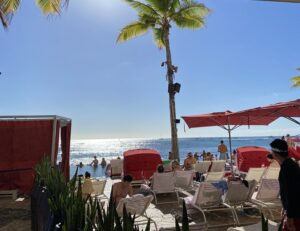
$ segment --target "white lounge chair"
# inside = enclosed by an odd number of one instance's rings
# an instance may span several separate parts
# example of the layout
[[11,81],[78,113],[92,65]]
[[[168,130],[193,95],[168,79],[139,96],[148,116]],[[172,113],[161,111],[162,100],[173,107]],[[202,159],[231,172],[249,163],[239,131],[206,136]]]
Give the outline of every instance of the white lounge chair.
[[256,187],[257,183],[255,180],[251,180],[253,181],[248,181],[248,187],[241,181],[233,181],[229,182],[228,186],[228,190],[226,194],[224,199],[224,203],[229,206],[232,207],[235,215],[235,220],[237,225],[240,225],[240,222],[238,216],[237,210],[240,208],[244,210],[246,209],[255,208],[259,210],[251,201],[251,197]]
[[225,172],[224,171],[222,172],[208,172],[206,176],[205,175],[205,180],[206,182],[210,182],[219,181],[223,179],[224,177]]
[[192,171],[175,171],[175,187],[188,191],[193,189],[193,180],[194,172]]
[[280,170],[280,167],[268,167],[262,177],[265,179],[278,179],[279,174]]
[[116,209],[119,216],[123,216],[123,209],[125,205],[127,212],[133,215],[135,215],[135,224],[138,225],[147,224],[148,220],[149,219],[150,219],[150,223],[153,223],[155,227],[155,230],[157,230],[157,226],[154,220],[147,216],[146,211],[150,204],[153,199],[153,196],[151,195],[146,196],[146,197],[141,194],[136,194],[131,197],[127,198],[124,198],[120,200]]
[[204,173],[208,172],[209,166],[210,166],[212,162],[210,161],[200,161],[195,164],[195,169],[194,167],[195,172],[198,172],[203,174]]
[[111,167],[111,177],[113,178],[117,177],[121,177],[121,176],[123,172],[123,160],[121,159],[113,159],[110,161]]
[[195,194],[192,198],[192,200],[190,197],[184,198],[188,208],[192,207],[198,209],[202,214],[204,219],[204,223],[208,224],[207,223],[207,219],[205,213],[209,212],[222,211],[226,210],[231,211],[233,219],[233,223],[231,224],[235,224],[235,216],[233,208],[230,207],[223,203],[222,198],[222,190],[214,186],[212,183],[208,182],[201,182]]
[[254,180],[257,182],[261,182],[262,177],[266,169],[264,168],[250,168],[246,176],[245,180],[249,181]]
[[92,197],[94,197],[99,200],[107,199],[108,201],[108,197],[104,194],[105,184],[106,186],[106,180],[95,180],[97,181],[92,181],[93,190],[92,195]]
[[210,171],[211,172],[224,172],[225,170],[225,165],[226,161],[224,160],[214,160],[216,161],[212,161],[212,165]]
[[[264,214],[265,210],[267,210],[271,217],[271,220],[275,221],[276,219],[275,214],[280,215],[281,209],[282,207],[281,202],[279,198],[279,181],[276,179],[265,179],[263,178],[257,192],[254,193],[252,197],[251,202],[259,206],[261,210]],[[265,214],[266,218],[269,214]]]
[[172,201],[162,202],[158,203],[157,198],[157,194],[175,193],[177,198],[177,203],[178,201],[178,192],[175,187],[175,179],[174,172],[160,173],[155,172],[153,175],[152,182],[152,186],[151,184],[153,194],[154,194],[155,203],[157,204],[174,203],[174,201]]

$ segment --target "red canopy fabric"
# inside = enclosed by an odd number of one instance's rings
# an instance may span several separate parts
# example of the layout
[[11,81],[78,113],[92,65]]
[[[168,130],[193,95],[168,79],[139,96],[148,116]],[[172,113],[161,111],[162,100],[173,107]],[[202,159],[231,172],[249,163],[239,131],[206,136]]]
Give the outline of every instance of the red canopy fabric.
[[[63,127],[61,131],[62,157],[62,169],[68,181],[69,175],[69,164],[70,146],[71,124],[70,120],[60,119],[54,116],[45,116],[47,119],[37,116],[30,117],[20,116],[21,120],[15,119],[19,116],[6,119],[1,118],[0,123],[0,190],[8,190],[17,189],[21,192],[26,193],[30,192],[34,181],[35,175],[34,167],[43,157],[47,157],[51,158],[52,147],[54,150],[53,163],[56,163],[58,151],[60,128]],[[55,119],[57,119],[56,128],[56,139],[53,140],[53,126]],[[34,119],[38,117],[43,119]],[[62,125],[61,121],[65,123]]]
[[160,153],[155,150],[149,149],[137,149],[133,150],[129,150],[124,152],[123,157],[124,155],[124,160],[123,165],[124,175],[131,175],[133,178],[133,180],[140,180],[149,179],[153,174],[156,171],[157,165],[162,163]]
[[251,117],[243,115],[244,114],[240,115],[229,111],[224,111],[226,112],[216,112],[208,114],[204,114],[188,116],[182,116],[182,117],[188,126],[189,128],[202,127],[216,126],[235,125],[239,126],[242,125],[267,125],[274,121],[277,117],[261,117],[253,116]]
[[244,116],[249,117],[254,116],[262,118],[263,117],[277,117],[275,118],[284,117],[300,117],[300,99],[299,99],[287,102],[282,102],[265,106],[261,107],[258,107],[250,109],[237,112],[235,114],[239,116]]
[[18,189],[22,192],[30,192],[32,187],[35,175],[34,171],[34,167],[44,156],[48,156],[50,159],[51,153],[52,141],[53,121],[49,120],[42,121],[1,121],[0,124],[0,190]]

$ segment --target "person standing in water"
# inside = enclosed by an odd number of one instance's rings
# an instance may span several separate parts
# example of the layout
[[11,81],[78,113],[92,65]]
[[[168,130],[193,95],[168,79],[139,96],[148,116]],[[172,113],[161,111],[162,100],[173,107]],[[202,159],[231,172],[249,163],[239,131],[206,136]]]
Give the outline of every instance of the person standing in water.
[[96,167],[98,166],[99,162],[96,156],[94,156],[94,160],[92,161],[91,166]]
[[105,158],[103,156],[101,163],[99,164],[103,167],[101,168],[105,168],[105,167],[107,164]]

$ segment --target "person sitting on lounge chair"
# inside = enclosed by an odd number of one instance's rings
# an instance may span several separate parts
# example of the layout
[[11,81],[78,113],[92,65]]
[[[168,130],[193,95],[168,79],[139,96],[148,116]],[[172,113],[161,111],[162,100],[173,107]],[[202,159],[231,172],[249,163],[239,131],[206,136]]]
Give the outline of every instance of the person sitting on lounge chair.
[[82,194],[83,198],[87,198],[90,197],[90,196],[94,190],[93,187],[92,183],[90,178],[91,176],[89,172],[85,172],[85,178],[84,182],[82,186]]
[[133,189],[131,185],[132,180],[133,180],[131,176],[129,175],[127,175],[123,177],[122,182],[115,183],[112,188],[112,198],[114,203],[116,203],[116,207],[117,206],[119,202],[122,198],[126,198],[127,195],[132,196],[133,194]]
[[[142,184],[139,190],[139,193],[144,195],[145,196],[149,195],[151,192],[151,188],[153,176],[152,175],[149,179],[149,180],[148,184]],[[156,172],[160,173],[164,173],[164,166],[162,164],[158,164],[160,165],[157,165],[157,169]]]
[[183,170],[178,162],[179,161],[174,160],[174,162],[173,160],[171,165],[172,167],[172,171],[182,171]]
[[193,169],[193,165],[196,164],[196,160],[194,158],[192,153],[190,152],[189,152],[186,159],[184,161],[184,170],[191,170]]

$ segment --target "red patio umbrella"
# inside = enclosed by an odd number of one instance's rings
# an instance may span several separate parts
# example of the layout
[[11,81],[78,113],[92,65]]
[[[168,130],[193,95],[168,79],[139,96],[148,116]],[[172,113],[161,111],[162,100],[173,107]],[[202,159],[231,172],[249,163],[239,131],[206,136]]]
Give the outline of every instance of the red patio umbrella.
[[276,118],[274,117],[278,118],[282,117],[300,125],[300,122],[299,122],[292,117],[300,117],[300,99],[299,99],[287,102],[282,102],[261,107],[254,108],[237,112],[234,114],[237,116],[243,116],[248,117],[250,118],[254,116],[261,119],[269,117]]
[[[230,157],[232,152],[231,137],[231,131],[242,125],[267,125],[277,119],[277,117],[268,116],[266,117],[259,117],[255,115],[246,115],[234,113],[230,111],[223,112],[218,112],[207,114],[194,115],[188,116],[182,116],[189,128],[201,127],[218,126],[224,129],[228,132],[229,139]],[[232,165],[232,158],[231,163]]]

